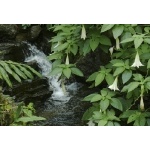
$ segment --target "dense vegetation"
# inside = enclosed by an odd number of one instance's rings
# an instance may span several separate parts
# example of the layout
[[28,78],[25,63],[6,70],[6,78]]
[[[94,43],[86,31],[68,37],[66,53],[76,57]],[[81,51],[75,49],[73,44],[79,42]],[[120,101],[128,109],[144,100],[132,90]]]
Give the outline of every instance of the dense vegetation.
[[[149,71],[150,65],[150,26],[148,25],[111,24],[83,25],[47,25],[47,29],[53,33],[53,38],[49,41],[51,45],[50,55],[47,58],[53,62],[53,67],[50,75],[61,74],[62,87],[65,92],[65,80],[67,80],[73,75],[77,75],[87,82],[91,86],[88,88],[93,88],[97,87],[98,90],[91,94],[86,96],[83,100],[91,103],[93,105],[83,114],[83,120],[85,120],[88,125],[109,126],[128,125],[142,126],[146,125],[146,126],[150,125],[149,99],[150,81],[150,75]],[[1,91],[1,105],[0,109],[1,113],[0,120],[1,118],[1,125],[18,125],[26,125],[27,122],[38,120],[43,120],[44,118],[34,116],[33,114],[34,110],[31,103],[25,107],[22,103],[16,106],[13,102],[13,100],[8,99],[6,105],[6,97]],[[33,79],[33,74],[42,77],[39,73],[27,65],[9,61],[0,61],[0,76],[1,80],[5,80],[11,88],[12,84],[9,75],[19,82],[23,79],[27,79],[28,78]],[[89,53],[95,53],[97,50],[100,54],[104,54],[108,58],[99,67],[99,69],[91,74],[88,78],[84,78],[85,74],[83,74],[82,68],[79,69],[76,65],[78,58],[84,58]],[[7,112],[14,112],[8,117],[12,118],[8,121],[6,119]],[[24,30],[31,25],[23,25]]]
[[126,125],[150,125],[150,118],[149,105],[148,98],[149,100],[150,81],[149,73],[150,63],[150,55],[149,51],[150,45],[150,29],[149,25],[132,25],[108,24],[100,25],[52,25],[49,29],[53,31],[56,35],[51,39],[52,47],[51,49],[53,52],[49,57],[50,60],[55,60],[53,63],[53,69],[52,74],[62,73],[62,77],[69,78],[72,73],[79,76],[83,76],[82,72],[78,68],[74,67],[76,62],[69,63],[70,58],[75,57],[85,57],[88,53],[93,52],[98,49],[100,54],[107,53],[109,60],[108,62],[103,63],[103,65],[99,66],[99,70],[91,74],[86,81],[92,83],[91,88],[95,87],[99,87],[99,91],[86,96],[83,101],[89,101],[94,105],[86,111],[83,117],[84,120],[87,120],[89,125],[109,126]]

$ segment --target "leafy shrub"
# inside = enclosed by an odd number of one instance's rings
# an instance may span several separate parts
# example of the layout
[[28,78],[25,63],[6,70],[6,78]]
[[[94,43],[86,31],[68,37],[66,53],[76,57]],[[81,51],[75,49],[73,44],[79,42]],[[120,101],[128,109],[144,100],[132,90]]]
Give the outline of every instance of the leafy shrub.
[[95,86],[102,87],[99,92],[91,94],[85,97],[83,101],[89,101],[94,105],[86,111],[83,117],[84,120],[88,120],[88,125],[112,125],[110,126],[117,125],[150,125],[150,118],[149,105],[146,100],[149,98],[150,82],[149,70],[150,66],[150,25],[110,24],[101,24],[99,25],[52,25],[50,29],[56,34],[50,42],[52,43],[52,53],[49,57],[50,60],[53,60],[53,69],[50,75],[58,74],[62,74],[69,79],[72,73],[83,77],[83,73],[79,69],[74,66],[76,62],[70,64],[68,59],[74,56],[78,56],[83,57],[90,52],[94,52],[96,49],[100,49],[100,53],[107,53],[109,57],[109,64],[103,64],[97,72],[93,72],[86,81],[92,83],[91,87]]

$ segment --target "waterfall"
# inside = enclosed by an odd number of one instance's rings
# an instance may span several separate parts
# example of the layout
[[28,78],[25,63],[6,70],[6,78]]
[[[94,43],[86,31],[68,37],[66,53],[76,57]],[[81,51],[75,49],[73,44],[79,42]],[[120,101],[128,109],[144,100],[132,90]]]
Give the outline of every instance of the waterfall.
[[28,49],[30,53],[29,56],[26,57],[25,62],[36,62],[41,70],[41,74],[48,79],[49,86],[49,90],[53,91],[52,96],[48,99],[51,100],[61,102],[66,102],[70,100],[71,96],[70,96],[68,91],[74,90],[73,91],[77,90],[77,83],[72,83],[71,85],[67,85],[66,88],[67,91],[64,93],[61,87],[61,83],[59,79],[60,75],[50,76],[49,73],[51,72],[52,68],[52,62],[48,60],[46,56],[42,51],[38,50],[36,46],[34,45],[32,45],[28,43],[25,43],[28,45]]

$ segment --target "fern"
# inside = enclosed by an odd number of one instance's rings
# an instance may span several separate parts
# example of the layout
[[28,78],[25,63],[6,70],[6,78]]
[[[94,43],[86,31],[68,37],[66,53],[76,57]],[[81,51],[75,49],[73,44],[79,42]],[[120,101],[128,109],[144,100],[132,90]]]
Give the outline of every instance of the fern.
[[0,79],[5,80],[7,84],[11,87],[12,87],[12,83],[9,77],[10,76],[12,76],[16,81],[21,82],[23,78],[24,79],[34,79],[34,75],[35,75],[41,78],[43,76],[31,67],[25,64],[23,64],[15,62],[8,60],[10,61],[2,61],[1,59],[0,64]]

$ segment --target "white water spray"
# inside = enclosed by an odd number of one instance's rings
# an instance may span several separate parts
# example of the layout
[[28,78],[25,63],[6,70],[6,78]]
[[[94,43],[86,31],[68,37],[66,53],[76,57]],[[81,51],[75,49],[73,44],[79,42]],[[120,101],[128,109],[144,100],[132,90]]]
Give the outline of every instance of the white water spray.
[[66,90],[68,90],[64,93],[61,87],[61,81],[59,79],[60,75],[50,76],[49,73],[51,72],[52,66],[52,62],[48,60],[45,54],[41,51],[37,49],[37,47],[28,43],[25,43],[28,45],[28,49],[30,52],[31,53],[30,56],[25,59],[25,62],[33,62],[35,61],[38,65],[41,70],[41,74],[47,78],[48,80],[50,89],[49,90],[53,91],[53,93],[49,100],[52,100],[62,102],[68,102],[70,100],[71,96],[69,95],[69,91],[73,91],[73,95],[81,85],[77,83],[76,82],[66,86]]

